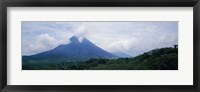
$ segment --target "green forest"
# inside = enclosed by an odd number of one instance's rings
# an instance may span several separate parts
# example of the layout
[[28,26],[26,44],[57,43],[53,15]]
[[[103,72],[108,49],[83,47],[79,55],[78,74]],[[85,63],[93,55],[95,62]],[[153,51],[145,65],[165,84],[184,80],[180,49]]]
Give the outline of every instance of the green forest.
[[51,62],[47,62],[50,60],[38,61],[30,61],[22,62],[22,70],[178,70],[178,48],[174,48],[168,47],[167,48],[163,48],[155,49],[151,51],[144,53],[135,57],[127,58],[110,59],[106,59],[92,58],[86,61],[76,61],[70,62],[66,60],[67,61],[57,62],[56,59],[53,63]]

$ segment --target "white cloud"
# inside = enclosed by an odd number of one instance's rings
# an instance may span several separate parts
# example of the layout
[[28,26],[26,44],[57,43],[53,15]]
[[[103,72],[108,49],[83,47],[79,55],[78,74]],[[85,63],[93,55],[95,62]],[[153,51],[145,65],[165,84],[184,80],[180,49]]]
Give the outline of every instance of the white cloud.
[[124,53],[129,51],[130,49],[135,48],[136,44],[137,46],[138,41],[139,40],[133,37],[129,39],[126,39],[114,42],[110,43],[108,47],[108,51],[113,52],[124,52]]
[[76,26],[78,27],[73,30],[74,31],[74,35],[77,36],[86,36],[88,32],[87,29],[88,31],[87,27],[88,27],[87,23],[83,23],[81,24],[78,26]]
[[44,34],[42,34],[36,37],[34,42],[33,40],[32,43],[27,45],[25,49],[24,48],[24,52],[27,54],[25,55],[30,55],[38,53],[52,49],[61,44],[64,43],[61,39],[61,41],[56,40],[55,38],[50,36],[46,33]]

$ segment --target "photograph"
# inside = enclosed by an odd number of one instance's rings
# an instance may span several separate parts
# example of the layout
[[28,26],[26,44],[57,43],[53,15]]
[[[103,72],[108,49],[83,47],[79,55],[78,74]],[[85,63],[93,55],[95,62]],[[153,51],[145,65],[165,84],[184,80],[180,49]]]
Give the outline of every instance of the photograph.
[[200,16],[200,0],[112,0],[27,0],[5,0],[0,3],[0,8],[1,36],[1,56],[0,71],[1,75],[0,82],[0,91],[5,92],[33,92],[37,90],[39,92],[66,92],[70,91],[77,92],[97,92],[101,91],[110,92],[194,92],[199,91],[200,76],[199,72],[200,70],[199,65],[200,63],[199,54]]
[[178,21],[21,21],[21,42],[22,70],[178,70]]

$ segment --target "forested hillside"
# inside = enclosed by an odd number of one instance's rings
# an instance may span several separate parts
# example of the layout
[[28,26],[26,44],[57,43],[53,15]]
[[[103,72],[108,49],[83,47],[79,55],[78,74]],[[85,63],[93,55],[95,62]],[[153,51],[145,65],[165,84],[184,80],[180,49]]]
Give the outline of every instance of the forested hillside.
[[173,48],[169,47],[171,48],[165,48],[155,49],[151,51],[147,52],[132,58],[124,58],[112,59],[108,59],[92,58],[86,61],[83,61],[69,62],[66,60],[68,62],[62,61],[56,61],[55,59],[55,62],[48,62],[48,60],[36,61],[29,61],[23,62],[22,69],[25,70],[177,70],[178,68],[178,48]]

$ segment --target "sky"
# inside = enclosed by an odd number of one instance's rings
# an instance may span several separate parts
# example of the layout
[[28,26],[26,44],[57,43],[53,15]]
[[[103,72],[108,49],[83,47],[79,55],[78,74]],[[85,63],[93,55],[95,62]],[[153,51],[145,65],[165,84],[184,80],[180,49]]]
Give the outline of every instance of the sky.
[[86,38],[99,47],[111,53],[122,53],[127,54],[131,56],[136,56],[145,52],[149,51],[153,49],[167,47],[171,47],[176,44],[178,44],[178,21],[165,21],[143,22],[107,22],[55,22],[51,21],[45,22],[23,21],[22,24],[22,55],[31,55],[39,53],[50,50],[62,44],[69,44],[70,40],[69,39],[73,36],[81,37],[85,37]]

